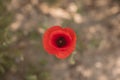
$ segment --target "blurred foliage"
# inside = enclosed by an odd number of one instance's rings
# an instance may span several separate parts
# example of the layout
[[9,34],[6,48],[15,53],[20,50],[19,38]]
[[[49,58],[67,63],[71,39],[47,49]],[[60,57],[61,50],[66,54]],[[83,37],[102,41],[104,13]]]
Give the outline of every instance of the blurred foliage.
[[30,40],[40,40],[41,36],[36,30],[34,30],[30,32],[29,33],[27,36]]
[[57,4],[59,0],[43,0],[43,1],[48,3],[49,5],[53,5],[54,3],[54,6],[56,2]]
[[27,70],[25,76],[26,74],[25,79],[26,80],[51,80],[50,74],[48,70],[45,68],[46,62],[45,60],[40,60],[40,64],[39,64],[36,66],[31,63],[28,64]]
[[13,63],[14,65],[14,59],[11,57],[6,53],[0,53],[0,78],[5,72],[5,71],[9,69],[12,65]]
[[[39,40],[40,42],[41,38],[41,35],[35,30],[34,30],[30,32],[28,33],[30,34],[25,35],[22,30],[19,30],[15,32],[12,32],[9,27],[9,26],[13,19],[13,14],[15,14],[7,10],[7,4],[9,4],[10,0],[0,0],[0,79],[4,80],[5,76],[6,78],[6,73],[11,72],[9,73],[15,72],[17,74],[18,74],[20,73],[15,71],[19,70],[18,71],[20,70],[17,69],[21,67],[17,65],[19,65],[18,62],[20,62],[23,57],[23,54],[21,54],[21,49],[23,48],[16,48],[18,47],[14,46],[14,44],[15,42],[15,44],[23,39],[26,39],[27,36],[27,39],[34,41]],[[27,68],[24,69],[28,69],[23,72],[24,74],[23,78],[26,80],[50,80],[50,75],[48,71],[44,68],[47,63],[48,62],[44,60],[40,60],[39,64],[38,66],[34,65],[31,63],[27,63],[25,64]],[[44,49],[39,47],[41,47],[41,46],[37,44],[35,44],[35,48],[36,47],[38,46],[40,49]],[[12,38],[15,37],[17,38],[17,41],[13,41]]]
[[0,0],[0,46],[4,43],[5,39],[6,30],[8,29],[8,26],[12,20],[12,13],[8,12],[7,8],[6,7],[7,2],[11,1],[9,0]]
[[14,57],[10,56],[10,53],[8,52],[9,50],[7,52],[7,50],[9,46],[8,44],[7,46],[7,40],[6,39],[7,35],[5,34],[7,34],[11,35],[7,32],[8,30],[8,25],[11,23],[12,19],[12,15],[7,9],[6,4],[11,0],[0,0],[0,77],[2,80],[2,77],[6,71],[8,71],[14,63]]

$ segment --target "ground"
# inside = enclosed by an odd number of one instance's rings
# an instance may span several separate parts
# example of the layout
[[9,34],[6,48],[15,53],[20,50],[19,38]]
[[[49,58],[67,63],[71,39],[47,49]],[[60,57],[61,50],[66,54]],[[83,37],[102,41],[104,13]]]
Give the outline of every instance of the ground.
[[[15,59],[15,65],[13,66],[5,73],[4,80],[120,80],[120,41],[119,43],[120,37],[120,1],[118,0],[11,0],[11,2],[7,6],[8,10],[14,14],[14,17],[12,23],[8,26],[10,30],[11,33],[13,33],[11,40],[11,45],[12,55],[16,54],[20,54]],[[76,31],[77,37],[77,42],[76,49],[73,53],[73,55],[66,59],[62,60],[58,59],[51,55],[47,54],[47,53],[43,48],[42,41],[42,37],[45,30],[50,27],[55,25],[60,25],[64,27],[68,26],[72,28]]]

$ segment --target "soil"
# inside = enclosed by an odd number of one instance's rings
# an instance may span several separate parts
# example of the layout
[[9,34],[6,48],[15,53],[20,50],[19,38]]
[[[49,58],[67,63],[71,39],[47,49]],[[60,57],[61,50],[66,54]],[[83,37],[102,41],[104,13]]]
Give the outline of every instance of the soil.
[[[14,71],[8,71],[8,73],[6,73],[6,77],[5,80],[120,80],[120,1],[118,0],[11,0],[10,5],[9,3],[8,9],[14,13],[14,19],[10,26],[9,26],[12,31],[17,33],[18,31],[22,31],[23,36],[17,37],[18,38],[13,47],[18,50],[20,51],[21,56],[16,59],[18,59],[17,66],[18,64],[17,69],[14,73]],[[42,36],[45,30],[46,29],[55,25],[60,25],[64,27],[68,26],[74,29],[77,35],[77,42],[76,49],[73,55],[69,57],[70,58],[64,60],[60,60],[56,58],[52,55],[47,54],[47,52],[43,49],[42,40]],[[40,76],[43,72],[44,73],[42,77]],[[31,77],[32,74],[32,79]]]

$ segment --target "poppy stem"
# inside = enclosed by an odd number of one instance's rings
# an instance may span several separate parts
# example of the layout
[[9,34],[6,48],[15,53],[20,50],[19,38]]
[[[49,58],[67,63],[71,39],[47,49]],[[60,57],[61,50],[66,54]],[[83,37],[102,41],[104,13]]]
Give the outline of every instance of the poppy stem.
[[75,60],[74,57],[76,53],[76,51],[74,51],[70,57],[69,61],[71,65],[74,65],[75,64]]

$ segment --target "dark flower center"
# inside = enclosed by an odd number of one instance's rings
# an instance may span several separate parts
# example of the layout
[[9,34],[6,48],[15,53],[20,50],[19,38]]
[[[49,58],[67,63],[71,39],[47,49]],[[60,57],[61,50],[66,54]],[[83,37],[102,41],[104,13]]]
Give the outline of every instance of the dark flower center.
[[64,37],[59,37],[56,41],[56,45],[60,48],[65,46],[67,42],[66,41]]

